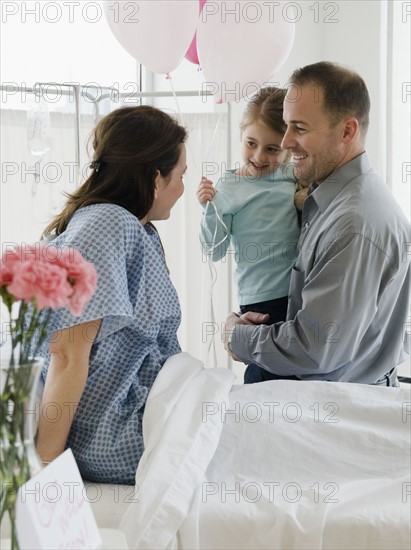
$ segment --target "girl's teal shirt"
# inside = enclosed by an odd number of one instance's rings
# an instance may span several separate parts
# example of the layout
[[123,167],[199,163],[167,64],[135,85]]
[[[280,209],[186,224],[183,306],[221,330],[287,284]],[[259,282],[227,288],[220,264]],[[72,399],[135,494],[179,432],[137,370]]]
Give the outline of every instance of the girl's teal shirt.
[[[204,252],[214,261],[223,260],[227,254],[232,254],[236,264],[235,275],[239,305],[247,305],[283,297],[288,295],[291,270],[295,262],[300,229],[296,209],[294,205],[295,180],[289,165],[283,165],[274,172],[264,177],[237,176],[234,170],[228,170],[216,184],[216,193],[212,202],[205,205],[200,231],[200,239]],[[218,219],[215,208],[224,224]]]

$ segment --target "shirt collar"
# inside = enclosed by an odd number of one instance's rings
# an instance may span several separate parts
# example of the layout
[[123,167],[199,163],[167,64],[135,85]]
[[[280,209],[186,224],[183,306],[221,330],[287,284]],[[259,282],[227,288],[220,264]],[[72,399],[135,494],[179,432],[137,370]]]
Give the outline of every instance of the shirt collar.
[[371,168],[368,156],[366,152],[364,152],[347,163],[340,167],[321,183],[320,185],[315,182],[313,182],[310,186],[309,194],[316,203],[320,211],[324,212],[336,197],[350,182],[361,174],[368,172]]
[[308,189],[307,196],[310,196],[319,186],[320,185],[316,182],[312,182],[309,187]]

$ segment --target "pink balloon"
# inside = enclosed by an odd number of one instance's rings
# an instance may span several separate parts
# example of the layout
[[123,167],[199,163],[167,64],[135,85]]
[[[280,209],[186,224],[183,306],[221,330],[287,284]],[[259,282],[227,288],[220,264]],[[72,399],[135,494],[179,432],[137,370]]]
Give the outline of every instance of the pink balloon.
[[188,50],[187,51],[184,57],[189,61],[194,64],[195,64],[199,65],[199,61],[198,57],[196,39],[196,34],[195,34],[193,39]]
[[198,22],[198,0],[161,0],[138,2],[131,2],[127,0],[103,1],[106,18],[111,30],[120,44],[138,61],[154,73],[167,74],[176,68],[181,61],[195,32]]
[[[189,47],[184,57],[189,61],[194,64],[200,65],[199,64],[199,60],[198,56],[197,47],[196,34],[195,34]],[[199,0],[199,4],[200,11],[199,9],[199,14],[201,14],[203,7],[207,0]]]
[[291,51],[294,39],[296,17],[290,9],[291,3],[283,1],[269,2],[258,0],[251,2],[241,2],[230,0],[214,0],[206,4],[197,29],[197,38],[198,56],[207,87],[215,96],[218,103],[229,101],[238,101],[242,98],[253,94],[270,81],[271,77],[280,69]]

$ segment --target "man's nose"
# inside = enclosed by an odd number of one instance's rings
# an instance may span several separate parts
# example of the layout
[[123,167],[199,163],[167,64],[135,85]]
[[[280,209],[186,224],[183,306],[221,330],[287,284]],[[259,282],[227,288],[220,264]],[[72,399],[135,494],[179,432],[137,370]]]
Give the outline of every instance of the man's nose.
[[294,147],[296,143],[295,139],[291,136],[291,133],[289,128],[287,128],[286,132],[283,137],[281,144],[281,148],[286,150],[290,149]]

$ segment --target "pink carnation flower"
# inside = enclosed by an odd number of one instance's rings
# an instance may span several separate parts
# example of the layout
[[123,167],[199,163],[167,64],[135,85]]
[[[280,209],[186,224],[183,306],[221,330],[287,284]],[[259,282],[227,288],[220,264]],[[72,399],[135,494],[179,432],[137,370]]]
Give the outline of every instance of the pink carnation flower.
[[57,266],[33,261],[25,263],[15,263],[13,271],[13,280],[8,286],[8,292],[13,295],[16,299],[27,301],[35,300],[36,305],[39,310],[48,307],[53,308],[64,307],[68,305],[68,301],[72,291],[71,286],[67,279],[67,272]]
[[[3,253],[0,264],[0,295],[9,312],[10,324],[10,331],[12,335],[12,350],[10,364],[15,364],[15,352],[18,351],[19,356],[18,360],[21,365],[30,360],[31,353],[35,355],[45,341],[47,335],[46,326],[48,315],[42,320],[39,311],[48,308],[54,309],[62,307],[68,307],[72,315],[79,316],[95,290],[97,282],[97,276],[94,266],[82,258],[81,253],[71,248],[63,250],[41,243],[29,246],[17,246],[12,249],[8,249]],[[30,330],[26,331],[24,325],[27,308],[20,307],[17,319],[13,324],[12,313],[13,304],[17,301],[24,303],[32,302],[34,306],[31,311]]]
[[7,285],[11,283],[13,275],[13,273],[12,269],[10,265],[2,261],[0,267],[0,287],[4,285]]
[[53,246],[41,243],[34,245],[17,247],[4,253],[1,260],[0,279],[0,287],[5,286],[8,293],[17,300],[29,301],[34,300],[38,309],[64,307],[68,306],[72,315],[79,316],[97,287],[97,274],[93,265],[85,260],[78,251],[72,248],[61,250]]
[[97,274],[93,265],[84,259],[78,251],[72,248],[67,248],[60,251],[58,255],[53,262],[67,271],[68,280],[72,286],[72,291],[68,305],[72,315],[79,316],[82,312],[86,304],[96,289],[97,283]]
[[1,259],[0,280],[0,286],[9,284],[13,279],[13,275],[16,264],[26,264],[34,262],[40,262],[44,245],[37,244],[39,245],[20,246],[16,246],[12,249],[7,249],[3,254]]
[[12,250],[7,250],[3,255],[1,260],[0,275],[0,286],[8,285],[12,282],[13,278],[14,266],[19,262],[21,262],[21,255],[22,257],[21,247],[17,247]]

